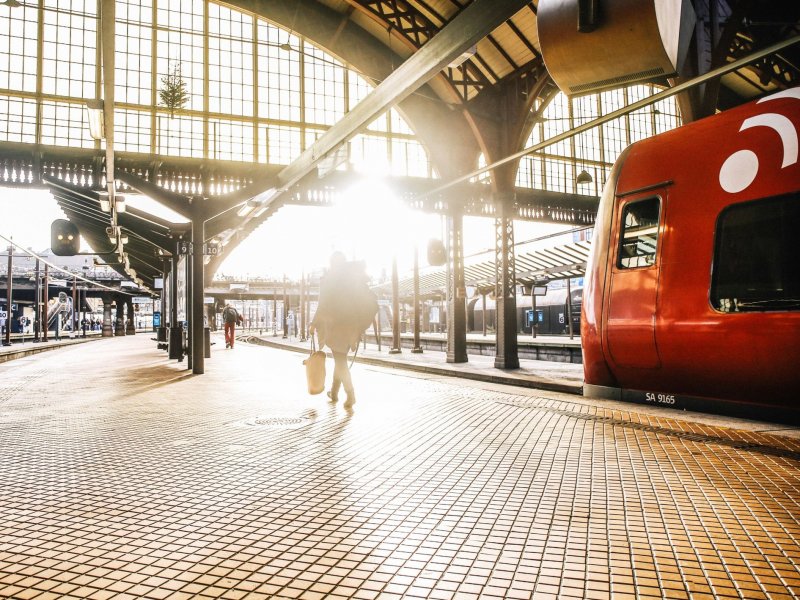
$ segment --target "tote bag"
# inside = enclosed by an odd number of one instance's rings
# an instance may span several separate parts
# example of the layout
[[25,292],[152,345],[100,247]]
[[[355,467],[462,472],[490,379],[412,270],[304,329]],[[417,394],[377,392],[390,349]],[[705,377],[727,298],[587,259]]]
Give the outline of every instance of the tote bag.
[[311,353],[303,362],[306,368],[307,385],[309,394],[314,395],[320,394],[325,389],[326,368],[325,366],[326,356],[325,352],[316,349],[314,336],[312,334],[311,339]]

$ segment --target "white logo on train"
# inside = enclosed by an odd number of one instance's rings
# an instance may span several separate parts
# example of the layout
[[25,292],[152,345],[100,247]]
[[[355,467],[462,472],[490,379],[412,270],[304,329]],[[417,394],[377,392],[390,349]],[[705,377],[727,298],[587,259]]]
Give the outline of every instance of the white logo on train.
[[[726,159],[720,170],[719,177],[720,185],[726,192],[737,193],[747,188],[754,180],[757,174],[759,166],[758,158],[754,152],[744,149],[734,153]],[[783,148],[783,157],[781,169],[794,164],[798,162],[798,135],[790,119],[777,113],[767,113],[746,119],[740,128],[740,132],[753,127],[762,126],[768,127],[777,132],[780,137]],[[758,103],[780,98],[792,97],[800,100],[800,88],[792,88],[761,99]]]

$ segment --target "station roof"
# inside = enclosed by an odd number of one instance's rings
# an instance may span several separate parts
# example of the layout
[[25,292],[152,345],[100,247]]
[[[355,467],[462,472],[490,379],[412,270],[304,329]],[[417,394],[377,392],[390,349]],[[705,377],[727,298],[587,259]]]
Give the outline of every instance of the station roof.
[[[591,244],[586,240],[544,248],[534,248],[534,243],[522,244],[515,249],[516,283],[528,286],[554,280],[581,277],[585,275]],[[489,251],[468,257],[465,261],[464,277],[466,286],[473,286],[481,290],[494,289],[496,278],[494,253]],[[444,294],[447,286],[447,275],[445,267],[429,267],[420,271],[419,282],[421,295],[435,295]],[[401,296],[409,296],[413,294],[413,277],[407,277],[399,281],[399,291]],[[391,283],[384,283],[374,288],[377,292],[385,294],[391,293]]]
[[[255,10],[282,25],[317,41],[334,52],[345,53],[346,41],[342,39],[356,30],[365,32],[392,53],[404,60],[423,47],[449,23],[474,2],[468,0],[300,0],[290,3],[279,0],[262,0]],[[547,72],[530,68],[543,60],[538,28],[539,0],[529,3],[476,44],[472,50],[464,54],[458,67],[446,69],[429,85],[440,98],[448,102],[466,102],[505,82],[519,78],[521,90],[533,88],[537,77],[547,77]],[[707,24],[717,19],[719,30],[713,38],[729,45],[727,51],[713,59],[719,64],[799,33],[800,5],[795,2],[732,2],[728,0],[713,0],[709,2],[692,1],[698,20]],[[725,108],[778,89],[789,80],[797,81],[800,50],[796,46],[767,61],[763,61],[746,70],[723,78],[719,108]],[[246,10],[254,10],[254,3],[250,0],[232,0],[230,4]]]

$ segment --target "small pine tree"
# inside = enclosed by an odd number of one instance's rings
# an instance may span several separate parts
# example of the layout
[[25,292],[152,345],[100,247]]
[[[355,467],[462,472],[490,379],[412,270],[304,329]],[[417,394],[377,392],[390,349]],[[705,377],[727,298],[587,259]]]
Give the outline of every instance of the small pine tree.
[[159,91],[159,97],[162,105],[168,109],[170,114],[170,118],[174,117],[175,111],[183,108],[188,102],[190,97],[187,89],[187,85],[181,74],[181,67],[180,63],[174,63],[169,73],[165,75],[161,78],[162,87]]

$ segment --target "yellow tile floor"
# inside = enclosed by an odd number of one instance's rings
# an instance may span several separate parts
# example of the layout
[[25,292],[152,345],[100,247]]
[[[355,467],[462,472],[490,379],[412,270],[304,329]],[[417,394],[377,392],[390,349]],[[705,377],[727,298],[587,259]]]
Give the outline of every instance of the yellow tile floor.
[[796,598],[800,596],[800,439],[732,420],[725,425],[666,410],[588,402],[578,397],[358,365],[353,370],[359,400],[352,411],[306,394],[301,355],[239,343],[233,351],[216,344],[203,376],[194,376],[158,351],[148,335],[91,342],[0,365],[0,598],[254,598],[615,598]]

